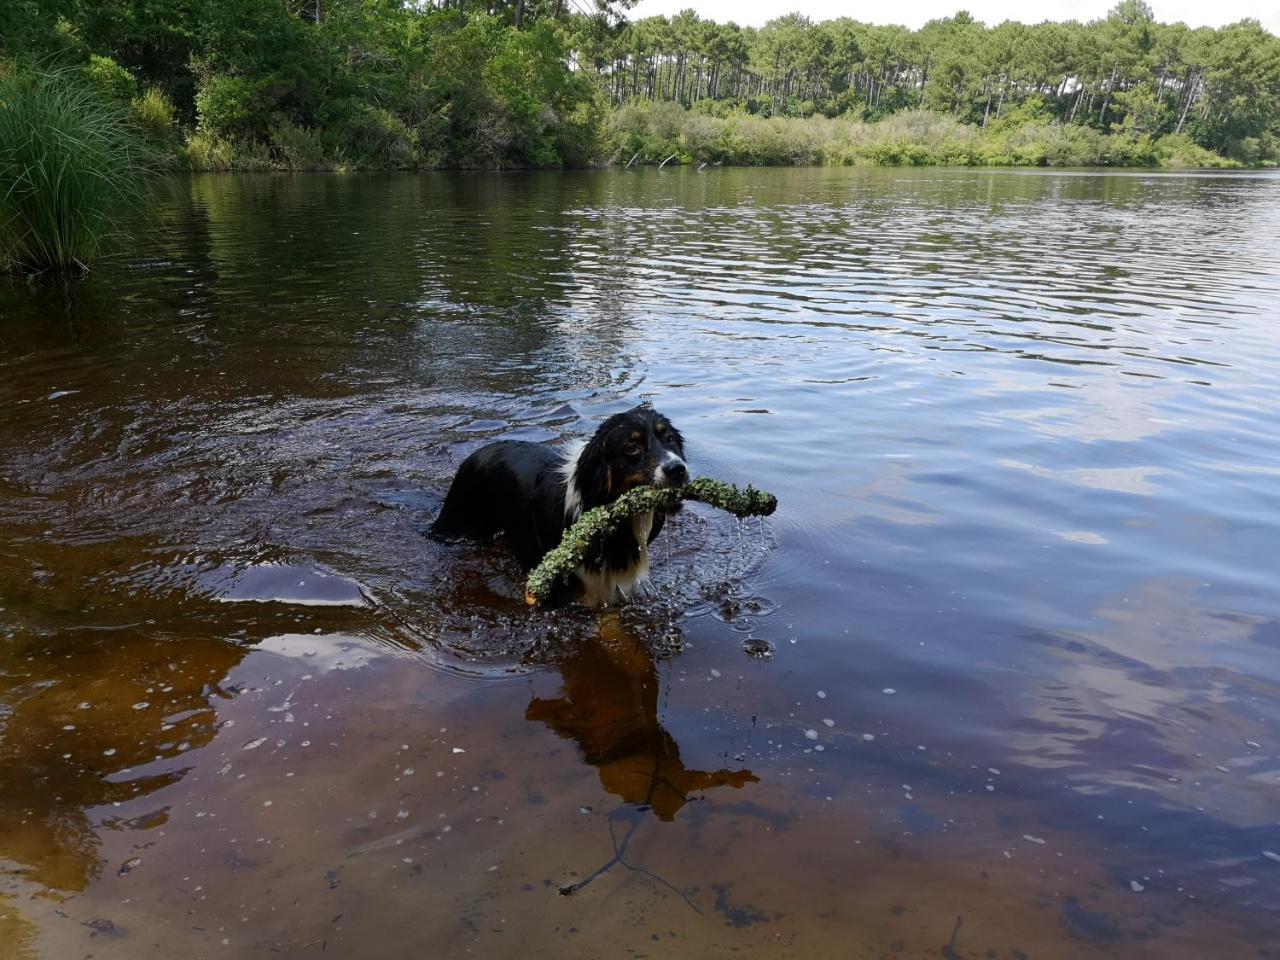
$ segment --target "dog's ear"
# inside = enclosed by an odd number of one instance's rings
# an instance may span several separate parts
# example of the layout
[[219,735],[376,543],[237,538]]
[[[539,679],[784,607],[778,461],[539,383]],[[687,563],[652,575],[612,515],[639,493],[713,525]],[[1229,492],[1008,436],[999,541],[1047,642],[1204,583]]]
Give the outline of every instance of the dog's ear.
[[610,475],[610,466],[608,460],[608,442],[612,429],[607,424],[600,428],[584,448],[579,456],[574,480],[577,484],[585,509],[609,503],[613,498],[611,490],[613,479]]

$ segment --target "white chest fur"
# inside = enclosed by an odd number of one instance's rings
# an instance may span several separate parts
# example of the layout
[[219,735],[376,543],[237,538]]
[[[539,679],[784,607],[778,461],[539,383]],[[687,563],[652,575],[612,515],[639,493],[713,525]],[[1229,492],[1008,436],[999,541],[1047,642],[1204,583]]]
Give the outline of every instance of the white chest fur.
[[622,570],[604,568],[598,571],[589,571],[581,566],[575,572],[583,586],[582,604],[594,607],[608,606],[620,599],[630,598],[634,593],[650,576],[648,543],[653,521],[652,511],[632,517],[633,532],[639,547],[639,555],[634,563]]

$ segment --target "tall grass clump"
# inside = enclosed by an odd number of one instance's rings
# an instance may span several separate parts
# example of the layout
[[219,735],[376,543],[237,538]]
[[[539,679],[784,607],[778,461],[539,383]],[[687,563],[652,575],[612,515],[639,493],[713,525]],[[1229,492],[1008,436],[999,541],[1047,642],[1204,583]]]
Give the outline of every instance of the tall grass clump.
[[70,71],[12,71],[0,76],[0,269],[85,272],[92,264],[105,240],[115,231],[121,215],[141,201],[146,175],[155,167],[151,152],[128,117],[128,106],[102,94]]

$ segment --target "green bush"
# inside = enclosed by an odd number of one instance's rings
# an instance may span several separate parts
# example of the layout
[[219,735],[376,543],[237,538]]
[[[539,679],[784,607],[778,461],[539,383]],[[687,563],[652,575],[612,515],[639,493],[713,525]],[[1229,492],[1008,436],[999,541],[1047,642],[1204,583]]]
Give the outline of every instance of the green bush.
[[510,30],[497,18],[473,17],[465,33],[490,53],[481,73],[483,79],[473,131],[466,136],[470,142],[464,151],[468,161],[483,160],[477,165],[555,167],[586,158],[582,154],[589,149],[594,153],[595,137],[585,124],[600,113],[596,90],[591,80],[564,70],[565,45],[552,23],[540,19],[524,30]]
[[1149,135],[1126,132],[1111,136],[1106,156],[1106,164],[1117,166],[1157,166],[1159,161],[1154,141]]
[[262,121],[266,103],[265,91],[266,83],[262,80],[251,80],[244,77],[215,74],[202,79],[195,96],[195,104],[199,130],[217,137],[231,138],[253,134]]
[[87,64],[83,68],[83,76],[90,86],[112,99],[127,103],[137,96],[138,90],[136,80],[132,74],[113,59],[95,54],[89,56]]
[[231,143],[208,132],[196,131],[188,140],[185,151],[188,165],[193,171],[223,172],[234,169],[235,151]]
[[146,137],[161,143],[170,142],[176,137],[177,129],[174,104],[160,89],[152,87],[144,91],[142,95],[133,99],[130,103],[129,115],[132,122]]
[[982,131],[976,162],[995,166],[1050,166],[1055,167],[1104,165],[1112,160],[1109,137],[1091,128],[1051,123],[1041,118],[1032,118],[1013,125],[1003,121]]
[[660,162],[671,154],[679,152],[681,131],[686,118],[686,111],[675,102],[631,101],[611,112],[605,124],[604,139],[608,147],[625,162],[634,155],[640,154],[639,160]]
[[234,146],[234,157],[232,169],[237,171],[252,172],[264,172],[276,169],[271,150],[269,145],[257,140],[238,141]]
[[130,122],[124,107],[69,71],[24,73],[14,72],[0,77],[0,182],[7,186],[0,194],[0,266],[25,270],[86,271],[106,239],[117,231],[119,214],[141,202],[147,174],[155,168],[155,158]]
[[1162,136],[1155,144],[1156,158],[1161,166],[1179,168],[1224,168],[1241,166],[1238,162],[1220,156],[1198,145],[1188,136],[1184,134]]
[[397,116],[384,108],[360,101],[354,101],[349,104],[331,134],[336,143],[338,153],[352,166],[385,169],[416,168],[418,135]]
[[282,119],[273,126],[271,133],[272,146],[279,166],[289,170],[301,171],[325,169],[331,166],[327,159],[323,142],[318,132]]

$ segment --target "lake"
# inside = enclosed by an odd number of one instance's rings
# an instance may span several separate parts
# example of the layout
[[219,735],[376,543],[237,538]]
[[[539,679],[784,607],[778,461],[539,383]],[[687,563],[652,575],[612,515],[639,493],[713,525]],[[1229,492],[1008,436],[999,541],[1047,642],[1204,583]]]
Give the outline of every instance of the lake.
[[[1272,956],[1280,933],[1280,359],[1280,177],[1273,173],[673,168],[573,173],[194,177],[169,187],[131,245],[70,288],[7,281],[0,289],[0,954],[6,957],[353,956],[1022,958]],[[644,400],[683,430],[693,473],[770,489],[781,503],[773,518],[741,522],[699,505],[681,511],[654,545],[654,591],[617,612],[530,611],[502,545],[440,545],[423,536],[461,459],[493,438],[565,442]]]

